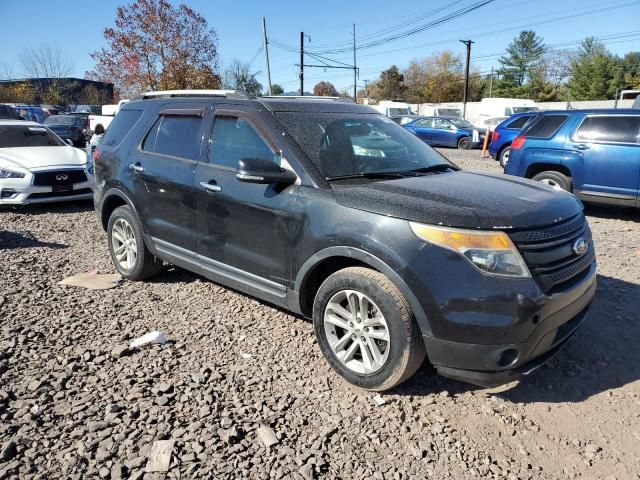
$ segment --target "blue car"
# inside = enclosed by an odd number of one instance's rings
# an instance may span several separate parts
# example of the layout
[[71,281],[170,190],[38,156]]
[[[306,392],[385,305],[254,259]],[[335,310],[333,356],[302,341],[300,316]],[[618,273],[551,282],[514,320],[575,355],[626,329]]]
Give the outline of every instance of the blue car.
[[535,116],[535,112],[528,112],[515,114],[511,116],[496,126],[493,132],[490,144],[488,148],[491,158],[498,160],[503,168],[508,161],[511,149],[511,142],[521,131],[529,120]]
[[537,114],[522,132],[512,141],[510,158],[504,169],[504,173],[540,181],[554,188],[571,192],[586,202],[634,207],[640,207],[639,191],[640,187],[640,109],[603,109],[594,110],[551,111]]
[[465,120],[454,117],[438,117],[421,117],[403,126],[426,143],[431,146],[435,146],[452,147],[462,149],[468,149],[480,146],[484,139],[484,135],[479,133],[477,129],[470,123]]

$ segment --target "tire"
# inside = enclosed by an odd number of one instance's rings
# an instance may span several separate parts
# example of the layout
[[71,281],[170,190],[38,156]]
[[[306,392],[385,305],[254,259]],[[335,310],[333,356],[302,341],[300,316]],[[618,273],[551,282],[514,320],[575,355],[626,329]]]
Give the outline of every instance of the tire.
[[[321,285],[316,295],[313,308],[314,331],[322,354],[333,369],[348,382],[363,389],[374,391],[383,391],[393,388],[409,378],[420,368],[427,353],[417,325],[411,313],[409,304],[394,284],[384,275],[371,269],[360,267],[349,267],[332,274]],[[348,316],[351,312],[350,298],[356,299],[353,306],[362,306],[361,299],[366,298],[367,318],[378,312],[382,314],[369,319],[369,323],[358,316],[358,307],[355,316]],[[342,343],[336,354],[331,346]],[[335,309],[343,304],[343,311]],[[329,311],[335,312],[330,316],[325,314]]]
[[498,158],[501,166],[504,168],[508,162],[510,154],[511,148],[510,146],[505,146],[500,152]]
[[470,138],[466,136],[464,136],[459,139],[457,143],[457,148],[460,149],[467,150],[471,148],[471,145]]
[[532,177],[533,180],[539,181],[559,190],[563,190],[568,192],[572,192],[572,182],[571,178],[559,172],[555,171],[545,171],[540,173],[539,173]]
[[[162,268],[162,262],[151,254],[144,243],[140,221],[128,205],[117,207],[111,214],[107,228],[107,233],[109,250],[113,264],[122,276],[130,280],[143,280],[157,274]],[[134,243],[129,242],[127,247],[121,248],[124,243],[123,239],[128,240],[133,239]],[[126,254],[126,261],[123,256],[119,259],[117,255],[122,255],[121,251]]]

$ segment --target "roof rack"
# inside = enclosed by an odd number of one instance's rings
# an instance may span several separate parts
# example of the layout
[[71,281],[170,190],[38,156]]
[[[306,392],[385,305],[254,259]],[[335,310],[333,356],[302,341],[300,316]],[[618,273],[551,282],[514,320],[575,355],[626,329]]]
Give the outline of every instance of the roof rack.
[[269,96],[263,96],[259,98],[274,99],[279,99],[286,100],[291,99],[310,100],[329,101],[327,100],[346,103],[354,103],[350,97],[321,96],[311,95],[306,95],[302,96],[298,95],[273,95]]
[[152,91],[145,92],[136,97],[135,100],[141,100],[159,98],[190,97],[220,97],[244,99],[254,98],[245,93],[237,90],[211,89],[208,90],[204,89],[186,89],[184,90],[174,90]]

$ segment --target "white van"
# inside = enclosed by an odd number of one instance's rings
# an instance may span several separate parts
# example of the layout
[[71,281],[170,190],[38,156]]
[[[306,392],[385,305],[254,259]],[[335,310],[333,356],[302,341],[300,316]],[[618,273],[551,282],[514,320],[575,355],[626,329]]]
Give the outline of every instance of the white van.
[[443,104],[431,104],[427,105],[420,105],[420,114],[426,116],[440,116],[449,117],[462,118],[462,111],[457,105]]
[[479,105],[477,112],[477,117],[473,123],[479,127],[485,126],[487,120],[499,117],[508,117],[516,113],[521,113],[529,111],[535,111],[539,109],[533,100],[524,99],[506,98],[483,98]]
[[370,105],[370,106],[386,116],[391,118],[396,117],[415,114],[411,110],[410,105],[404,102],[390,100],[383,100],[378,103],[378,105]]

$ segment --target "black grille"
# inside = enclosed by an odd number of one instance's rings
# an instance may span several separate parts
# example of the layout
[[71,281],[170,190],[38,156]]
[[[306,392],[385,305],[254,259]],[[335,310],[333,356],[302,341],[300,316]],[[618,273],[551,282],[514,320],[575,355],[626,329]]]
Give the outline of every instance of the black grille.
[[77,183],[85,182],[87,179],[85,172],[81,169],[76,169],[74,170],[64,170],[54,171],[38,172],[34,173],[34,181],[33,185],[38,186],[48,186],[69,185]]
[[28,198],[31,199],[54,198],[66,197],[70,196],[93,193],[90,188],[84,188],[84,189],[64,191],[58,192],[42,192],[34,193],[30,194]]
[[[595,260],[595,253],[592,241],[591,232],[583,214],[581,214],[556,225],[528,231],[512,232],[510,236],[521,253],[533,276],[543,290],[547,293],[554,287],[578,277],[582,272],[586,271]],[[574,246],[580,238],[584,239],[588,247],[586,252],[581,255],[574,253]]]

